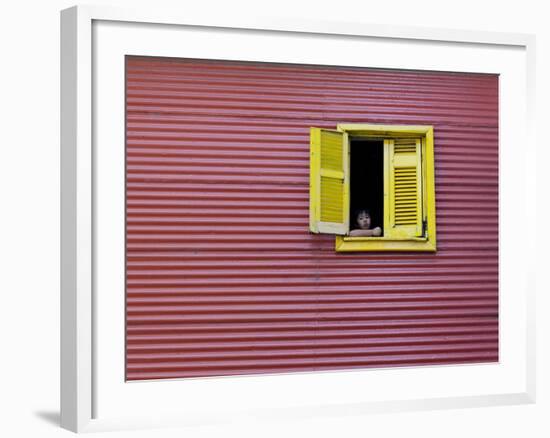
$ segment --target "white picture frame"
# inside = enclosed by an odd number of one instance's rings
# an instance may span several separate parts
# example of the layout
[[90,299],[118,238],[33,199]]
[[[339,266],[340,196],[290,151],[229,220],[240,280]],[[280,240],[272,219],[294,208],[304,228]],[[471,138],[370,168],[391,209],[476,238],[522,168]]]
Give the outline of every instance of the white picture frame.
[[[294,418],[303,416],[334,415],[528,403],[535,401],[535,321],[533,272],[529,260],[515,258],[516,249],[534,248],[534,232],[517,240],[507,232],[513,224],[502,216],[500,222],[500,363],[489,365],[445,366],[345,372],[301,373],[278,376],[250,376],[124,383],[123,357],[124,288],[120,284],[124,250],[120,243],[124,209],[120,197],[123,190],[124,132],[123,77],[124,54],[283,62],[326,63],[350,66],[346,47],[368,45],[372,57],[352,65],[393,68],[433,69],[495,73],[500,75],[500,190],[501,214],[519,203],[534,205],[535,179],[533,162],[525,157],[535,156],[534,125],[534,36],[529,35],[374,25],[370,24],[264,19],[243,16],[238,21],[158,10],[134,10],[80,5],[61,12],[61,427],[77,432],[212,423],[237,418]],[[368,381],[372,391],[367,394],[351,390]],[[529,224],[535,224],[534,211],[521,207]],[[524,154],[517,154],[509,146],[522,139]],[[286,396],[291,388],[297,389],[292,401]],[[510,172],[514,169],[515,183],[511,183]],[[194,44],[180,44],[191,37]],[[216,394],[216,402],[207,397]],[[315,391],[322,384],[322,394]],[[270,394],[267,401],[260,394]]]

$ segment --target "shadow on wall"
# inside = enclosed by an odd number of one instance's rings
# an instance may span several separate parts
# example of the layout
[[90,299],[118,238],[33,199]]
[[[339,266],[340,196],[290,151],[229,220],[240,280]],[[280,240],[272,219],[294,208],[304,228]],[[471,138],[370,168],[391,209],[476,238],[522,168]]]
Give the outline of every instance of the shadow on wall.
[[60,426],[60,413],[57,411],[36,411],[35,414],[38,418],[42,419],[43,421],[55,426]]

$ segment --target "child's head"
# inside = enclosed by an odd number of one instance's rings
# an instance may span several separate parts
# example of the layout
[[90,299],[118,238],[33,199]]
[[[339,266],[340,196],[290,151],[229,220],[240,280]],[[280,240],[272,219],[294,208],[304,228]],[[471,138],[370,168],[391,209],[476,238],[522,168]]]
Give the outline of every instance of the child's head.
[[370,229],[371,227],[372,220],[370,212],[368,209],[358,209],[355,214],[355,221],[357,225],[360,229]]

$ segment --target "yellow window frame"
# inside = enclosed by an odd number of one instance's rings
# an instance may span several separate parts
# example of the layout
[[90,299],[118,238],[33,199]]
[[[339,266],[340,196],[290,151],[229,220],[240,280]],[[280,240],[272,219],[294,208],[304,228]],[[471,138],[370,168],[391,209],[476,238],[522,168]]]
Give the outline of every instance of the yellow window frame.
[[[335,247],[336,252],[379,251],[423,251],[432,252],[436,251],[436,221],[435,198],[434,147],[433,127],[425,125],[387,125],[365,124],[337,124],[337,130],[346,133],[348,137],[378,139],[384,140],[384,160],[386,164],[389,160],[387,142],[392,139],[409,137],[421,139],[422,197],[421,201],[424,227],[424,235],[420,237],[366,237],[336,236]],[[384,180],[384,232],[390,228],[388,199],[390,190],[389,179],[385,174]],[[345,200],[345,205],[349,205],[349,198]],[[348,197],[350,193],[349,189],[345,191]]]

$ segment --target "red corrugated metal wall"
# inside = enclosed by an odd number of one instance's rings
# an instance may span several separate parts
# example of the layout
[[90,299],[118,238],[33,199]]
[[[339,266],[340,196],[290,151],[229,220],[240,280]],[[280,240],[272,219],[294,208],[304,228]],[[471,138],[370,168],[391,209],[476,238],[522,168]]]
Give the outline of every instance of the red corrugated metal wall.
[[[492,75],[399,71],[356,68],[127,57],[127,71],[127,201],[127,380],[434,364],[498,361],[498,77]],[[334,253],[334,237],[308,233],[309,126],[333,128],[340,122],[359,123],[432,124],[435,128],[435,155],[438,253]]]

